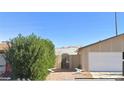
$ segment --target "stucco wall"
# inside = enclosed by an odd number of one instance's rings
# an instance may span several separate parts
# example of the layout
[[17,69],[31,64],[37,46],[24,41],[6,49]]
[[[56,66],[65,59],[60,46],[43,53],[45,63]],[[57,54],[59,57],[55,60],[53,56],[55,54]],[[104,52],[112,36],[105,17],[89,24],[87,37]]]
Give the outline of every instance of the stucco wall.
[[80,60],[81,66],[82,64],[82,69],[86,71],[89,71],[88,54],[90,52],[123,52],[124,50],[124,35],[120,35],[120,36],[109,39],[102,42],[100,42],[96,44],[83,48],[79,50]]
[[56,58],[55,68],[57,69],[61,69],[61,55],[57,55]]
[[72,55],[71,58],[72,58],[71,63],[72,66],[70,67],[73,69],[78,67],[79,65],[79,55]]
[[[73,69],[79,66],[79,61],[80,63],[79,59],[79,55],[69,55],[69,59],[70,67],[69,69]],[[62,55],[57,55],[56,58],[55,68],[60,69],[61,69],[61,67]]]

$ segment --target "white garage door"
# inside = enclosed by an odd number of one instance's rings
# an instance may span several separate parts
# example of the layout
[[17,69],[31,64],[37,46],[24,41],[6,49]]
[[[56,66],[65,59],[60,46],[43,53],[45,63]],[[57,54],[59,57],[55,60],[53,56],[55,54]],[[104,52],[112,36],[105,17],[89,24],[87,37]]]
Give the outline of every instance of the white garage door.
[[89,70],[92,71],[122,71],[122,53],[118,52],[104,52],[100,53],[96,52],[93,52],[89,53]]

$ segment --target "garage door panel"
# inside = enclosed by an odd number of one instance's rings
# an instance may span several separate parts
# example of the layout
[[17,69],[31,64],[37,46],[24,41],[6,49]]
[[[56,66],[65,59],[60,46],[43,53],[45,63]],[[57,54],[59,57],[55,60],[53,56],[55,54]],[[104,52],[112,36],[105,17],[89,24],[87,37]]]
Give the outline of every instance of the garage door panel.
[[118,52],[106,52],[100,53],[96,52],[93,52],[89,53],[89,70],[92,71],[122,71],[122,53]]

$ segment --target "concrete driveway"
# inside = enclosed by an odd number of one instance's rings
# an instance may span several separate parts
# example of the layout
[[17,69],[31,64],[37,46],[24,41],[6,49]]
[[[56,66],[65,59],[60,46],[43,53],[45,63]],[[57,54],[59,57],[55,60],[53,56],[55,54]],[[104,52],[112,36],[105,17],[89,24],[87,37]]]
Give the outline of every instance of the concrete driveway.
[[122,76],[122,72],[90,72],[93,78],[100,78],[113,79],[124,78],[124,76]]

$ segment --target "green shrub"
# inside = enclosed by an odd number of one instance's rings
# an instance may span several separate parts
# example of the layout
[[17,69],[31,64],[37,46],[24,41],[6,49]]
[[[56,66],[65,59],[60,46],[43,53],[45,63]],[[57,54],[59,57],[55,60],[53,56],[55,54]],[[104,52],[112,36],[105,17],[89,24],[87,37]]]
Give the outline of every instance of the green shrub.
[[33,34],[28,36],[22,36],[21,34],[16,37],[10,40],[10,46],[8,50],[6,50],[5,57],[6,61],[10,63],[12,66],[12,79],[14,79],[14,80],[18,78],[22,79],[22,78],[34,80],[45,80],[47,75],[48,75],[48,68],[52,68],[54,66],[55,62],[55,51],[53,43],[49,40],[47,39],[43,39]]
[[82,68],[80,64],[79,64],[77,68],[80,69]]

